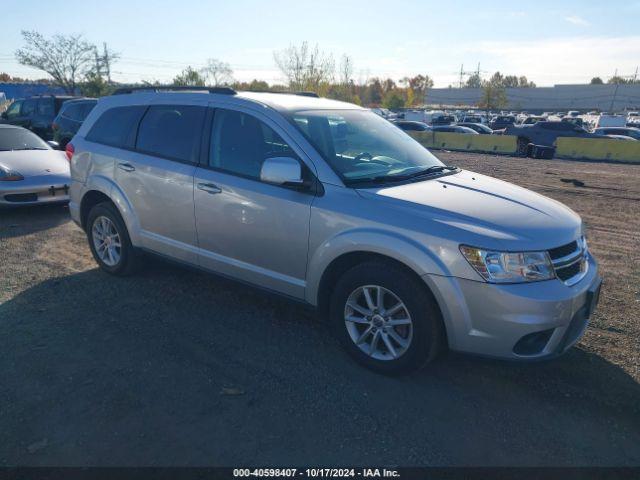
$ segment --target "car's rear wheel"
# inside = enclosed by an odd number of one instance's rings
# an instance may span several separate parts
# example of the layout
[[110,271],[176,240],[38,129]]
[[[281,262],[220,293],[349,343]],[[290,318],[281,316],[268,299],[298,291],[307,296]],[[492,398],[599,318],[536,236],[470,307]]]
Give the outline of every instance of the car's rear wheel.
[[90,211],[87,218],[87,233],[89,244],[93,257],[101,268],[108,273],[116,275],[128,275],[134,272],[137,262],[137,256],[134,248],[131,243],[124,221],[113,204],[106,202],[94,206]]
[[405,373],[423,367],[437,355],[442,343],[442,324],[439,310],[432,296],[424,284],[403,269],[385,261],[373,261],[358,265],[349,270],[338,280],[331,297],[330,311],[332,326],[337,336],[347,351],[356,361],[377,372],[388,374]]

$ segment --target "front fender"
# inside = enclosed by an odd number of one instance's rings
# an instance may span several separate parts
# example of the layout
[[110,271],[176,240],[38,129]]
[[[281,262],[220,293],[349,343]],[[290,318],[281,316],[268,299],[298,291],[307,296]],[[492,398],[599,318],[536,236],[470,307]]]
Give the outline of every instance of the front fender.
[[313,305],[319,305],[319,288],[322,277],[327,268],[333,261],[346,254],[358,252],[372,253],[386,256],[402,263],[421,276],[428,274],[448,275],[447,269],[436,253],[425,246],[408,237],[383,230],[372,228],[359,228],[341,232],[327,239],[311,254],[307,271],[307,286],[305,296],[307,301]]

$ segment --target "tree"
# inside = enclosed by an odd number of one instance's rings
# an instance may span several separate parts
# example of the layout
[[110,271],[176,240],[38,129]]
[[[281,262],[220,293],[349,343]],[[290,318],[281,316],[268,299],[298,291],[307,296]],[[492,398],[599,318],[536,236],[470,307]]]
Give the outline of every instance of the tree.
[[590,82],[591,85],[602,85],[604,84],[603,80],[599,77],[593,77]]
[[466,88],[476,88],[478,89],[482,87],[482,80],[479,73],[476,72],[471,75],[470,75],[465,84]]
[[81,35],[55,35],[48,39],[35,31],[21,31],[26,46],[16,51],[15,56],[20,64],[32,67],[47,72],[68,94],[75,94],[78,83],[92,70],[94,64],[96,47],[85,41]]
[[289,47],[279,52],[274,52],[274,59],[277,66],[286,78],[289,90],[294,91],[313,91],[320,94],[322,90],[327,90],[328,85],[333,80],[335,68],[333,57],[320,51],[317,45],[311,49],[306,41],[299,46],[290,45]]
[[607,82],[609,84],[633,84],[640,83],[640,80],[637,80],[633,78],[627,78],[617,75],[612,76]]
[[173,84],[176,86],[205,86],[205,80],[198,71],[194,70],[191,66],[189,66],[173,79]]
[[114,89],[102,76],[95,72],[91,72],[87,74],[84,82],[80,84],[80,91],[82,95],[95,98],[111,94]]
[[396,89],[386,91],[382,104],[385,108],[392,109],[396,109],[401,108],[405,106],[405,99],[400,91]]
[[483,82],[483,94],[478,106],[488,111],[500,109],[506,107],[508,103],[505,88],[500,81],[501,77],[494,75],[491,80]]
[[206,79],[207,84],[214,86],[221,86],[230,85],[234,82],[233,75],[233,71],[228,63],[212,58],[213,59],[208,59],[207,64],[201,71],[201,75]]

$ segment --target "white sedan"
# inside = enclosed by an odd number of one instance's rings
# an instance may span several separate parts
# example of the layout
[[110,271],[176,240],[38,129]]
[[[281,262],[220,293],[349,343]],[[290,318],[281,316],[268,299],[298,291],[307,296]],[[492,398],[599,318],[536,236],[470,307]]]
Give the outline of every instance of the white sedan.
[[68,203],[69,199],[68,192],[70,181],[70,168],[68,160],[64,152],[56,150],[29,130],[16,126],[4,124],[0,124],[0,207],[9,206],[34,205],[57,203]]

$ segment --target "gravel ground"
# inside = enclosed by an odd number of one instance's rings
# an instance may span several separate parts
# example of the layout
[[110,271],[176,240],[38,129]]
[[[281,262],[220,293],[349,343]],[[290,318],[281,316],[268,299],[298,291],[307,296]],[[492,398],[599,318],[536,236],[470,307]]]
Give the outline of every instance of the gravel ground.
[[145,270],[133,278],[113,278],[99,271],[91,258],[83,232],[70,221],[64,206],[0,212],[0,465],[317,465],[357,464],[428,465],[640,465],[640,320],[638,315],[640,274],[640,166],[560,161],[548,161],[437,152],[445,162],[512,181],[566,203],[582,215],[588,226],[590,246],[600,261],[605,283],[599,310],[580,344],[555,361],[527,364],[501,362],[448,353],[423,372],[397,379],[378,376],[355,365],[335,344],[326,326],[304,307],[245,286],[150,259]]

